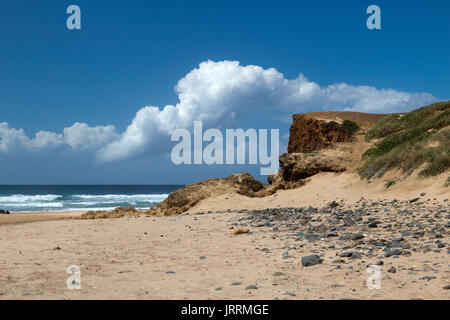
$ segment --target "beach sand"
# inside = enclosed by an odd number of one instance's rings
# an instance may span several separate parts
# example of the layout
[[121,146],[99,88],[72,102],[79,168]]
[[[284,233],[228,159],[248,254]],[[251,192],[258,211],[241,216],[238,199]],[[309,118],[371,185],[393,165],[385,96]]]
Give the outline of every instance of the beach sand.
[[[14,214],[0,217],[0,299],[283,299],[450,299],[450,290],[443,289],[450,284],[450,256],[448,250],[448,227],[439,240],[447,246],[435,251],[436,240],[431,233],[411,243],[417,250],[408,256],[382,257],[382,251],[359,259],[340,258],[337,254],[347,245],[352,249],[358,242],[340,240],[334,237],[316,241],[294,240],[289,229],[274,230],[270,227],[258,227],[243,222],[249,214],[240,210],[308,206],[323,207],[330,201],[345,199],[343,206],[352,206],[362,197],[369,199],[409,199],[419,197],[418,190],[427,194],[421,198],[422,206],[447,206],[448,193],[432,179],[420,182],[413,192],[400,184],[389,190],[373,185],[365,189],[361,181],[352,176],[324,173],[319,175],[303,188],[283,191],[262,199],[248,198],[234,194],[221,196],[201,202],[187,214],[161,217],[147,216],[89,220],[74,219],[81,213],[58,213]],[[366,266],[382,259],[380,289],[368,289],[366,282],[369,276]],[[66,289],[67,266],[78,265],[81,271],[81,290]],[[398,236],[401,229],[366,229],[365,239],[384,237],[388,239]],[[301,257],[320,253],[323,263],[308,267],[301,266]],[[232,236],[230,232],[241,225],[250,229],[249,233]],[[384,224],[393,217],[382,212],[380,218]],[[349,227],[344,232],[357,232],[361,229]],[[422,244],[433,246],[433,250],[423,250]],[[386,272],[392,267],[396,269],[395,273]],[[339,264],[336,259],[346,261]]]

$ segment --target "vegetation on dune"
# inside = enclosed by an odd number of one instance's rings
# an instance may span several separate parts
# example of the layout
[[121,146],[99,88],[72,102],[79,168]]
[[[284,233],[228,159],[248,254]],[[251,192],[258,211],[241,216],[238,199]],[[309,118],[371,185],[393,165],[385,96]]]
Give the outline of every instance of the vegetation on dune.
[[400,168],[405,172],[415,170],[423,164],[426,165],[419,174],[423,176],[434,176],[444,172],[450,167],[450,101],[429,105],[405,114],[393,114],[382,119],[367,132],[365,140],[379,139],[372,148],[368,149],[363,155],[364,164],[359,170],[360,175],[365,178],[370,178],[389,169]]
[[353,133],[359,130],[360,128],[360,126],[356,123],[350,120],[344,120],[342,124],[341,125],[352,133]]
[[388,188],[393,185],[397,182],[397,179],[393,179],[386,181],[385,186],[385,188]]
[[351,134],[352,134],[360,129],[359,125],[356,123],[350,120],[345,120],[340,124],[335,121],[324,122],[322,123],[321,124],[322,127],[326,127],[336,129],[342,129],[349,132]]

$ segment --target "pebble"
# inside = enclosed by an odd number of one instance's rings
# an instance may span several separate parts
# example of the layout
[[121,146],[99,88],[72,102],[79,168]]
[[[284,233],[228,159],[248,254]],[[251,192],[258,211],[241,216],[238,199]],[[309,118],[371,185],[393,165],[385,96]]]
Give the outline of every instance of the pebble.
[[254,285],[250,285],[246,287],[245,290],[253,290],[258,289],[258,287]]
[[320,264],[324,261],[319,257],[321,256],[315,255],[309,255],[311,256],[306,256],[302,257],[301,262],[303,267],[313,266],[317,264]]
[[388,269],[387,272],[390,273],[396,273],[396,268],[394,267],[392,267]]

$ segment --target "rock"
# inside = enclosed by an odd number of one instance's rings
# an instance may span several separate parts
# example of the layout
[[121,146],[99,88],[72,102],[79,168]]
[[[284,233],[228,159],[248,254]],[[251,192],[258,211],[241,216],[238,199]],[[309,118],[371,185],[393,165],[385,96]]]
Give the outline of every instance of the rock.
[[[328,147],[340,142],[350,142],[357,128],[362,123],[358,123],[360,119],[356,113],[332,112],[327,112],[328,121],[322,119],[314,114],[294,114],[292,118],[293,120],[290,129],[288,148],[288,153],[311,153]],[[352,121],[355,125],[355,129],[350,128],[346,123],[342,123],[342,120]],[[374,118],[380,119],[384,116],[374,114]]]
[[167,274],[175,274],[175,272],[174,271],[170,271],[170,270],[165,273]]
[[257,286],[253,285],[250,285],[246,287],[245,290],[253,290],[258,289]]
[[146,211],[145,213],[153,215],[171,215],[183,213],[197,204],[202,200],[214,196],[216,196],[232,192],[249,197],[255,197],[259,191],[264,190],[264,185],[258,180],[248,173],[244,172],[240,174],[234,174],[222,179],[214,178],[188,185],[171,193],[164,201]]
[[280,156],[279,159],[280,170],[278,172],[276,177],[270,177],[269,183],[273,184],[282,182],[297,181],[308,178],[320,172],[344,172],[346,169],[341,160],[332,157],[328,157],[323,154],[320,154],[315,156],[311,156],[300,153],[287,153]]
[[379,221],[375,221],[368,224],[369,229],[370,228],[377,228],[378,224],[382,223]]
[[450,290],[450,285],[446,285],[448,286],[444,286],[443,289],[448,290]]
[[392,267],[387,270],[388,273],[396,273],[396,268],[392,266]]
[[129,206],[127,207],[119,207],[111,211],[90,211],[85,213],[80,217],[83,219],[102,219],[117,218],[121,218],[127,216],[137,216],[141,214],[138,210],[133,207]]
[[351,259],[358,259],[362,258],[362,257],[361,253],[360,253],[356,251],[354,252],[353,253],[351,257]]
[[343,218],[344,222],[344,226],[357,226],[357,225],[354,220],[349,217],[345,217]]
[[326,235],[328,237],[337,237],[338,235],[338,233],[336,232],[331,232]]
[[341,263],[345,263],[345,261],[341,259],[336,259],[338,260],[333,260],[332,263],[334,264]]
[[333,201],[329,203],[328,206],[328,207],[333,208],[335,208],[339,206],[339,204],[335,201]]
[[206,259],[206,256],[200,256],[199,259],[202,260]]
[[355,240],[353,241],[359,240],[364,238],[364,235],[360,233],[356,233],[358,234],[354,234],[351,238],[351,240]]
[[313,266],[317,264],[320,264],[324,261],[317,255],[309,255],[311,256],[306,256],[302,257],[301,262],[303,267]]
[[425,280],[429,281],[437,278],[435,277],[437,276],[425,276],[419,279],[421,280]]
[[231,233],[231,235],[235,235],[248,233],[249,231],[249,229],[247,228],[240,228],[233,230]]
[[384,256],[386,257],[390,257],[396,255],[400,255],[402,254],[402,250],[397,248],[393,248],[395,249],[391,249],[386,252]]
[[10,214],[10,212],[6,210],[0,209],[0,214]]
[[340,254],[340,257],[350,257],[354,254],[353,253],[352,251],[346,251],[348,252],[344,252]]

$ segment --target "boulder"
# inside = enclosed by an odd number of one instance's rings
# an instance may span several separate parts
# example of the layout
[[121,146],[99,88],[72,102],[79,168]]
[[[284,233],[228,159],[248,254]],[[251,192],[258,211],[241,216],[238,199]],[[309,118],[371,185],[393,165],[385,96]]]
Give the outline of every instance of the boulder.
[[280,156],[279,159],[280,169],[274,174],[269,176],[268,179],[269,184],[274,185],[289,182],[298,181],[312,176],[320,172],[342,172],[346,171],[346,167],[342,160],[343,158],[330,156],[324,153],[320,153],[312,155],[301,153],[287,153]]

